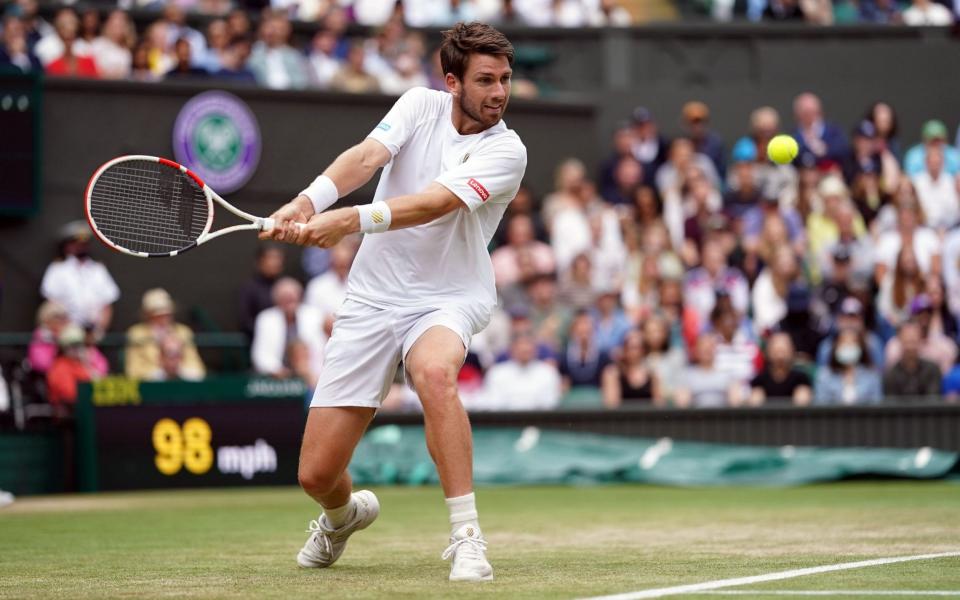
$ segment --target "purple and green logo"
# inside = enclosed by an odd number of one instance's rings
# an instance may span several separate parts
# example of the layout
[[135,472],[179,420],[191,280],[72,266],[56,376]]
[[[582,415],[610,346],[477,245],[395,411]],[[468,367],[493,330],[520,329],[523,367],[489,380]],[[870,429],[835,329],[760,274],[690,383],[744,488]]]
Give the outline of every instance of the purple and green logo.
[[219,193],[226,194],[241,188],[252,176],[258,164],[261,148],[259,127],[253,114],[244,102],[232,94],[220,91],[208,91],[191,98],[182,108],[175,122],[173,134],[173,146],[176,160],[198,174],[202,180]]

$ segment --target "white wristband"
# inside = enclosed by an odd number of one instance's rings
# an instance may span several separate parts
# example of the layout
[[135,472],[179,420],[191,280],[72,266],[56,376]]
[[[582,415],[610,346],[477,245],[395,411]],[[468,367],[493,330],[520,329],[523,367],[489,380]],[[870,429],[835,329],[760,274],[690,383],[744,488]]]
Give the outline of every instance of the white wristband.
[[325,210],[335,203],[339,198],[339,193],[332,179],[325,175],[320,175],[304,190],[300,194],[306,196],[310,199],[316,213],[319,213]]
[[363,233],[378,233],[387,231],[391,225],[392,215],[389,207],[384,201],[379,201],[371,204],[359,205],[355,207],[359,214],[360,224],[360,228]]

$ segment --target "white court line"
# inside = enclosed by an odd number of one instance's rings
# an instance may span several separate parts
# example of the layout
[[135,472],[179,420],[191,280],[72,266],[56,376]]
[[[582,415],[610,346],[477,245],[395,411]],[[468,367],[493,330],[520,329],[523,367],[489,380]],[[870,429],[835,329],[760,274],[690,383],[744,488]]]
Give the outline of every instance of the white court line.
[[843,570],[921,560],[926,560],[951,557],[960,557],[960,551],[930,554],[883,558],[785,571],[753,576],[710,581],[701,583],[654,589],[603,596],[594,597],[587,600],[634,600],[708,591],[728,587],[732,587],[787,579],[804,576]]
[[701,592],[705,595],[753,595],[766,596],[770,595],[823,596],[842,596],[846,595],[855,596],[953,596],[960,597],[960,591],[923,590],[905,590],[901,591],[891,590],[834,590],[830,591],[814,590],[717,590]]

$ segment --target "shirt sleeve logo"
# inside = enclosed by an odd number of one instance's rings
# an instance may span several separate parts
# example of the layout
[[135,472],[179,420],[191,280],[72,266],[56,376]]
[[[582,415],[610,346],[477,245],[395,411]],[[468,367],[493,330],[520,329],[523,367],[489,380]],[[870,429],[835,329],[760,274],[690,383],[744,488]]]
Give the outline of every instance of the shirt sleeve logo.
[[385,122],[380,122],[376,127],[376,129],[379,129],[385,131],[389,131],[391,128],[390,124],[389,124]]
[[488,199],[490,195],[486,188],[479,183],[475,178],[470,178],[467,183],[478,195],[484,203]]

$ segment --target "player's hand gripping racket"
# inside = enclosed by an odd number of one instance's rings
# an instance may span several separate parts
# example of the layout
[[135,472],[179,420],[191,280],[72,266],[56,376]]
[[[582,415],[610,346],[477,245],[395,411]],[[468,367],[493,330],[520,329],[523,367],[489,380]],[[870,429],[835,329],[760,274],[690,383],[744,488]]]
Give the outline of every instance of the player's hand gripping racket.
[[[91,228],[100,240],[116,250],[138,257],[168,257],[177,255],[225,234],[243,230],[268,231],[274,228],[274,219],[253,216],[231,205],[205,184],[196,174],[175,162],[162,158],[140,155],[116,157],[99,168],[89,181],[85,195],[86,214]],[[213,222],[214,202],[251,223],[227,227],[214,232],[210,231]]]

